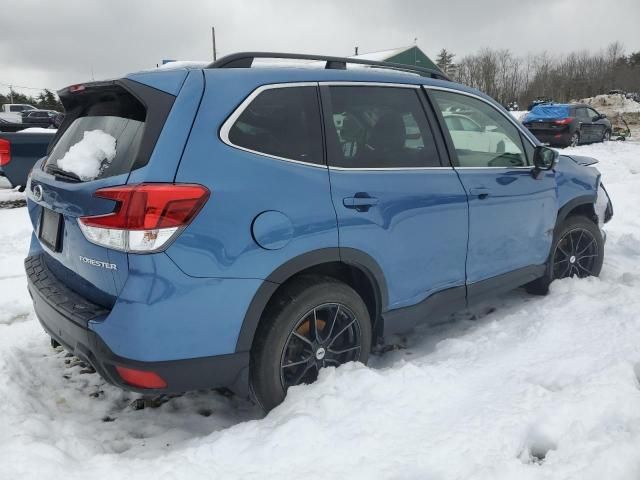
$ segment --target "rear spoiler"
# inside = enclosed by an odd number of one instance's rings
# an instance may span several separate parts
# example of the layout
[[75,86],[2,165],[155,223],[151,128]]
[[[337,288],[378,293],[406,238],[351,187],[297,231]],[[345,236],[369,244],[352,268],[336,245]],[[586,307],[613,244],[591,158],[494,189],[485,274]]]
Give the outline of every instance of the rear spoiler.
[[[86,114],[87,108],[100,102],[115,97],[132,97],[140,103],[146,110],[146,115],[144,135],[134,168],[145,165],[148,161],[168,115],[172,108],[176,97],[173,95],[136,81],[124,78],[122,79],[89,82],[70,86],[58,91],[58,95],[65,109],[65,118],[48,148],[47,155],[49,155],[52,149],[74,120]],[[108,115],[108,112],[101,112],[102,115]]]

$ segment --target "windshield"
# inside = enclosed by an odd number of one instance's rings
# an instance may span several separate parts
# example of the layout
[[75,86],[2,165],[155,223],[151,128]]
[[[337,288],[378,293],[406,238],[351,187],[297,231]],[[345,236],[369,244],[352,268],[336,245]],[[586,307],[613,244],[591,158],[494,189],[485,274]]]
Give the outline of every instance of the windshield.
[[81,113],[65,130],[51,151],[44,169],[63,170],[76,176],[85,181],[117,175],[130,172],[137,157],[144,131],[146,111],[144,107],[129,94],[119,92],[115,95],[107,94],[100,96],[84,107]]

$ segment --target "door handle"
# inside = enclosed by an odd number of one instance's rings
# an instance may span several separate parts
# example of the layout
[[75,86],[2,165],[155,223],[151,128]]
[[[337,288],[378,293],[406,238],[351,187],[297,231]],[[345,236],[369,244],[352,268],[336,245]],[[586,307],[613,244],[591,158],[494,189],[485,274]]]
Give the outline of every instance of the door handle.
[[347,208],[356,210],[360,212],[364,212],[368,211],[370,207],[377,205],[378,199],[370,196],[366,193],[362,192],[357,192],[353,197],[347,197],[343,198],[343,205]]
[[471,188],[469,191],[470,196],[475,196],[482,200],[482,199],[486,199],[489,195],[490,193],[488,189],[483,187],[479,187],[475,188]]

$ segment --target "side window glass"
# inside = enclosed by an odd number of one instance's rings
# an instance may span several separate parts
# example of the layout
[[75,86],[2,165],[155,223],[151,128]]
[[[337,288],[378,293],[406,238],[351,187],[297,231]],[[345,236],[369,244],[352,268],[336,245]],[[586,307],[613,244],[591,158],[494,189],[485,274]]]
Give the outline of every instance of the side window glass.
[[228,139],[233,145],[256,152],[282,158],[317,164],[323,164],[321,123],[316,87],[285,87],[268,89],[260,93],[243,111],[228,131]]
[[331,86],[330,91],[329,120],[327,126],[328,159],[330,165],[351,168],[389,168],[440,167],[440,162],[434,139],[416,89],[408,88],[344,86]]
[[577,118],[583,121],[587,121],[590,120],[590,117],[586,108],[577,108]]
[[[430,93],[435,100],[436,106],[441,112],[457,155],[459,167],[517,167],[529,165],[519,130],[495,108],[485,102],[466,95],[434,90]],[[455,127],[460,124],[460,128]]]
[[592,109],[588,109],[588,113],[591,120],[592,120],[598,117],[599,115],[596,111]]

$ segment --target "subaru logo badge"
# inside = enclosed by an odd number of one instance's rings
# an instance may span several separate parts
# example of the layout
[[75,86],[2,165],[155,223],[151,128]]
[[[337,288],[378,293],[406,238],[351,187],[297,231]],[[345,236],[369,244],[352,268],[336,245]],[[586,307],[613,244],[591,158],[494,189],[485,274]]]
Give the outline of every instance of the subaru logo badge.
[[43,190],[42,186],[38,184],[33,189],[33,195],[35,200],[37,201],[41,201],[43,197]]

